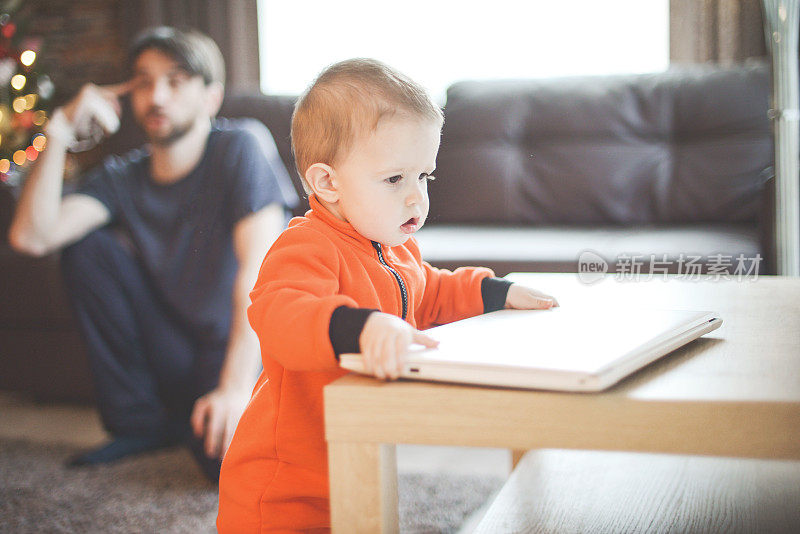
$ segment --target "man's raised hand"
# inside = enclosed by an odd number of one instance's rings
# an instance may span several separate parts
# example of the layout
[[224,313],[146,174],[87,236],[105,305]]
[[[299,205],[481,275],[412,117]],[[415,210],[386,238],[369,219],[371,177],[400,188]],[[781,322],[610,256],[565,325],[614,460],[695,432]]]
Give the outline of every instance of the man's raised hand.
[[62,116],[57,118],[58,110],[50,120],[57,120],[62,119],[74,139],[79,141],[97,136],[100,128],[99,136],[109,135],[117,131],[120,125],[121,106],[118,99],[131,90],[133,82],[129,81],[118,84],[102,86],[91,84],[84,85],[78,94],[61,109]]

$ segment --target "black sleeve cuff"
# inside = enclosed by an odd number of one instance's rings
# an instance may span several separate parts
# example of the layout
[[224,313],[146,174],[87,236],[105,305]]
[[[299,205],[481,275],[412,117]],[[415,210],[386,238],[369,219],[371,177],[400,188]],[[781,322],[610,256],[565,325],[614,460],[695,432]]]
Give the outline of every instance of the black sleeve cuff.
[[512,283],[505,279],[494,277],[486,277],[481,282],[481,293],[484,305],[484,313],[488,313],[494,311],[504,309],[508,291]]
[[337,361],[340,354],[353,353],[360,353],[359,338],[367,319],[370,314],[379,310],[360,308],[352,308],[345,306],[340,306],[333,311],[330,321],[329,328],[329,336]]

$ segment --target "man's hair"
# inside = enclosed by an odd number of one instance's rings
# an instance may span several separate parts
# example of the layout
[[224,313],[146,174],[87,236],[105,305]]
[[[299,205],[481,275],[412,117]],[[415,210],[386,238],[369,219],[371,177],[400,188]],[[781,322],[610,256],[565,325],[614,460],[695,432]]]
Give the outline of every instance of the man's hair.
[[333,64],[324,69],[304,93],[298,99],[292,116],[291,139],[296,165],[306,192],[311,193],[305,179],[305,171],[314,163],[333,165],[337,158],[347,153],[358,136],[375,130],[380,120],[399,112],[436,121],[441,126],[444,120],[441,109],[433,103],[425,90],[411,79],[379,61],[373,59],[357,58]]
[[181,68],[193,76],[197,75],[202,77],[206,86],[214,82],[225,84],[225,68],[223,56],[215,42],[208,36],[196,30],[183,30],[165,26],[146,29],[140,33],[134,40],[129,50],[129,66],[133,66],[137,58],[146,50],[155,49],[170,57],[179,64]]

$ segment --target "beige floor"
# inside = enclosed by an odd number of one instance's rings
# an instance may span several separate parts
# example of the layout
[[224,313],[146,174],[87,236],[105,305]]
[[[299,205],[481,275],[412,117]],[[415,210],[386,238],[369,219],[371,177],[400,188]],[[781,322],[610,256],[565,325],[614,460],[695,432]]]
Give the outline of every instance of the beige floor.
[[18,395],[0,391],[0,437],[22,438],[41,443],[62,443],[84,447],[89,447],[104,440],[105,435],[99,423],[95,410],[87,406],[67,404],[40,404]]
[[[106,437],[94,408],[83,405],[56,403],[38,403],[20,395],[0,391],[0,437],[19,438],[42,443],[62,443],[83,447],[90,447],[103,441]],[[466,474],[507,477],[510,472],[510,452],[502,449],[489,449],[401,445],[397,447],[398,471],[406,473],[453,474]],[[478,510],[465,524],[459,534],[469,534],[484,511]]]

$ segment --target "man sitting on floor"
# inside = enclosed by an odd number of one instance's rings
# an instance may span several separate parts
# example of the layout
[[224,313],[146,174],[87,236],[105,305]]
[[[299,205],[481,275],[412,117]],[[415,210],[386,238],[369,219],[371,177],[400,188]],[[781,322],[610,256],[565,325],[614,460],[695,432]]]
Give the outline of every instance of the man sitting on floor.
[[[24,187],[8,238],[17,251],[39,256],[62,249],[63,274],[87,345],[101,417],[113,440],[70,461],[74,465],[96,464],[187,441],[208,478],[218,479],[220,462],[250,395],[261,364],[258,340],[248,325],[245,310],[261,262],[269,246],[287,223],[287,209],[297,203],[296,195],[269,132],[259,121],[213,121],[223,97],[224,65],[217,45],[205,35],[163,27],[145,31],[134,42],[130,52],[131,81],[112,87],[85,86],[73,100],[53,112],[46,128],[47,145]],[[133,112],[150,143],[121,157],[112,156],[87,175],[78,192],[61,196],[66,150],[99,125],[108,134],[119,127],[120,97],[129,92]]]

